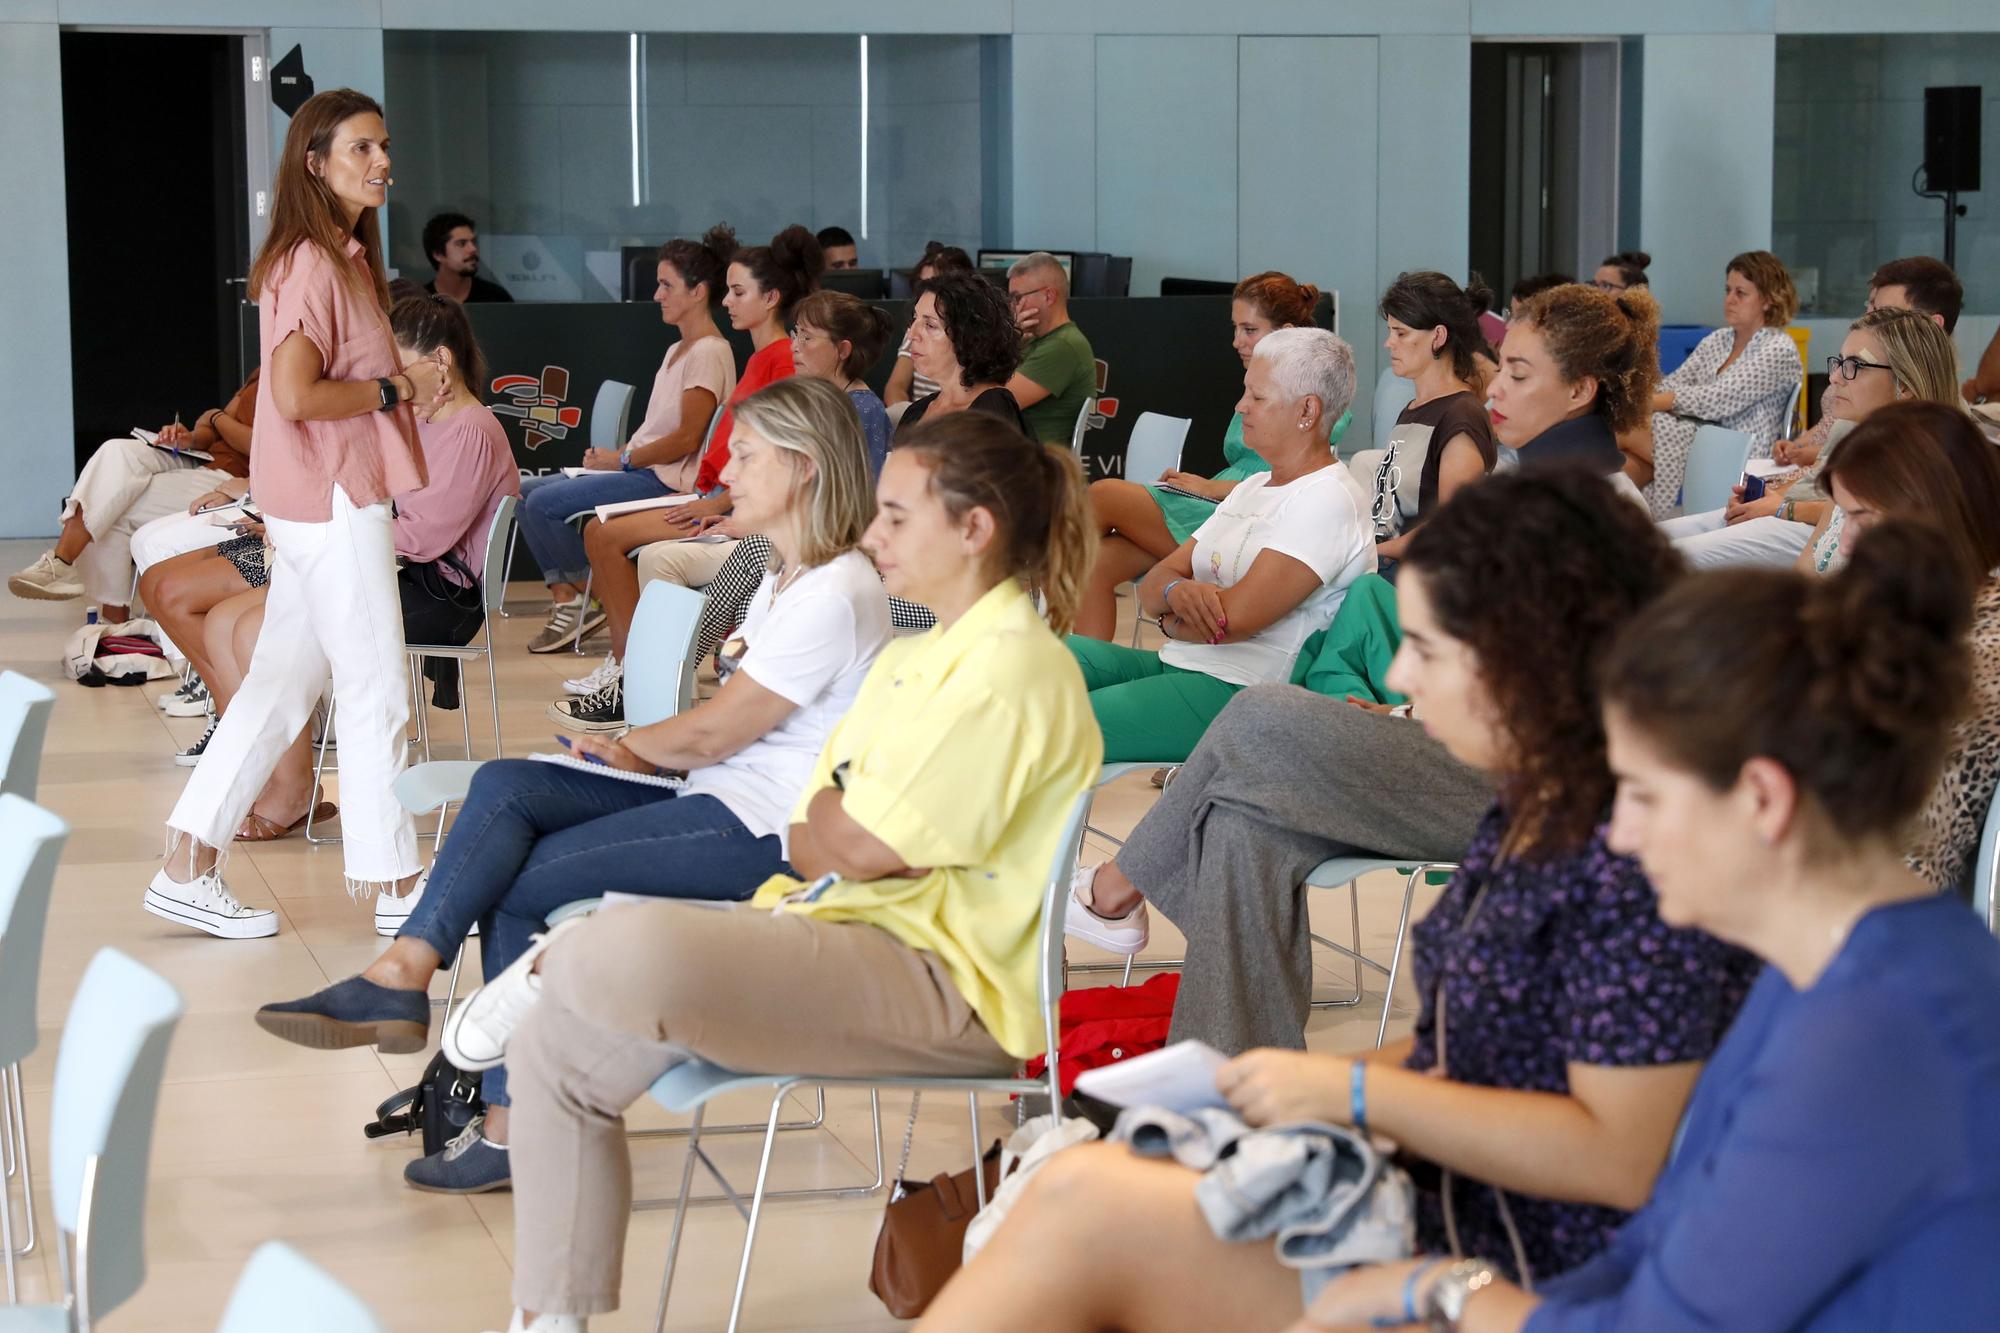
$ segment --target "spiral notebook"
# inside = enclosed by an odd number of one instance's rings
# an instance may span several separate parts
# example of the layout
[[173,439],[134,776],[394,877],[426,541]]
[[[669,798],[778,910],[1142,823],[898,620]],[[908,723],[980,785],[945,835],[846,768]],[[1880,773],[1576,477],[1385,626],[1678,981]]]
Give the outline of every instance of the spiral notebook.
[[679,790],[687,786],[686,777],[637,773],[586,760],[570,754],[537,753],[527,757],[533,760],[554,764],[580,771],[617,780]]

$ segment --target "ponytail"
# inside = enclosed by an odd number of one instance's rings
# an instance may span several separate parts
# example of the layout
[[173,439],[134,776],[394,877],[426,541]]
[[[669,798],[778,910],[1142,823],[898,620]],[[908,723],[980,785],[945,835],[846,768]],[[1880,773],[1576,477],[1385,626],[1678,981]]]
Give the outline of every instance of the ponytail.
[[929,487],[955,521],[979,507],[991,514],[997,531],[992,552],[1001,578],[1015,578],[1038,588],[1043,594],[1048,622],[1056,634],[1067,634],[1073,626],[1099,539],[1089,511],[1086,482],[1079,462],[1067,448],[1031,442],[1011,425],[984,413],[965,411],[923,421],[896,440],[896,452],[918,455],[930,471]]

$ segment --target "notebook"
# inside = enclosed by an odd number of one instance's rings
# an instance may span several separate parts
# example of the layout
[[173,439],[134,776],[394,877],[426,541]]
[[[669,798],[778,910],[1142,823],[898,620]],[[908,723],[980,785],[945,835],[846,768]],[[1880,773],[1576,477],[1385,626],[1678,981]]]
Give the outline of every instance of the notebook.
[[214,462],[214,455],[208,451],[187,447],[176,448],[170,445],[164,445],[158,442],[158,433],[135,426],[130,432],[132,437],[149,446],[185,458],[189,458],[204,462]]
[[1228,1058],[1201,1041],[1188,1040],[1120,1062],[1085,1071],[1077,1077],[1075,1089],[1118,1107],[1155,1106],[1182,1113],[1206,1107],[1225,1107],[1229,1104],[1216,1087],[1215,1076]]
[[700,497],[692,493],[678,493],[663,497],[612,503],[597,506],[595,512],[599,521],[604,522],[621,515],[674,507],[690,503]]
[[623,781],[678,790],[686,788],[686,778],[681,776],[646,774],[629,771],[590,761],[571,754],[537,753],[527,757],[533,760],[555,764],[595,775]]

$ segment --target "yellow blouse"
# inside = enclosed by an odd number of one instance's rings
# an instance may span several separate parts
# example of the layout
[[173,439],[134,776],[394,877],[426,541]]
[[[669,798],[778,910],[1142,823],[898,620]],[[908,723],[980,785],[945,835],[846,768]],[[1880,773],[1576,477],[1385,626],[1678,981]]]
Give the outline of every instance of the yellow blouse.
[[[1023,589],[1009,579],[988,593],[950,627],[893,642],[882,651],[846,717],[832,730],[793,818],[801,822],[812,797],[831,784],[834,767],[847,762],[842,809],[911,866],[932,868],[920,878],[836,882],[815,901],[785,906],[825,920],[868,922],[941,959],[960,992],[1001,1047],[1023,1059],[1043,1051],[1038,992],[1040,902],[1054,851],[1076,798],[1098,779],[1103,745],[1075,658],[1041,619]],[[770,908],[801,885],[797,879],[778,875],[760,887],[753,903]]]

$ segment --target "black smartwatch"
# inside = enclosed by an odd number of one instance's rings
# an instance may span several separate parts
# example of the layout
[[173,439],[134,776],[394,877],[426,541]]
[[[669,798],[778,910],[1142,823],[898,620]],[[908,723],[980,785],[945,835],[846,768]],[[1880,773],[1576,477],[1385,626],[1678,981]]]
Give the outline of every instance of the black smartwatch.
[[381,400],[379,410],[386,412],[392,410],[400,404],[400,395],[392,379],[385,377],[377,380]]

